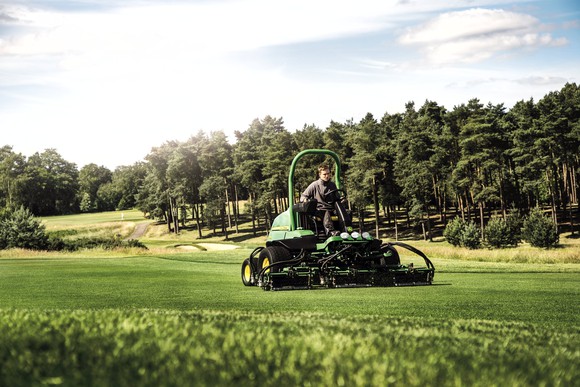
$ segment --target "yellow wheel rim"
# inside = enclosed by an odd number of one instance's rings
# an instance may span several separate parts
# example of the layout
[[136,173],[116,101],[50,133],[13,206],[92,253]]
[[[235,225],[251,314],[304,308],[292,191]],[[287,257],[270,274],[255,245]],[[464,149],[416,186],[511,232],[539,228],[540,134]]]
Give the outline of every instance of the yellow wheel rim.
[[[269,258],[265,257],[262,262],[262,269],[270,265],[270,263]],[[266,273],[269,273],[270,269],[266,270]]]
[[251,268],[249,264],[245,266],[244,271],[244,280],[247,282],[249,282],[251,278]]

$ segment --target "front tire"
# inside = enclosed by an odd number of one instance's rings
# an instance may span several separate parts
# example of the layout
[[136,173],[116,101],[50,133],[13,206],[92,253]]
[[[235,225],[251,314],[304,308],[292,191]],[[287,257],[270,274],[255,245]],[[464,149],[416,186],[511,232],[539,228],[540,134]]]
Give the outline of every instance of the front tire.
[[245,286],[249,286],[253,285],[254,280],[253,282],[254,273],[252,273],[252,267],[250,264],[250,259],[248,258],[243,261],[241,269],[241,275],[242,281]]
[[[261,251],[258,260],[258,269],[261,270],[273,264],[284,261],[290,260],[291,256],[289,251],[283,247],[277,246],[269,246]],[[268,272],[276,273],[282,271],[282,266],[278,265],[266,271]]]

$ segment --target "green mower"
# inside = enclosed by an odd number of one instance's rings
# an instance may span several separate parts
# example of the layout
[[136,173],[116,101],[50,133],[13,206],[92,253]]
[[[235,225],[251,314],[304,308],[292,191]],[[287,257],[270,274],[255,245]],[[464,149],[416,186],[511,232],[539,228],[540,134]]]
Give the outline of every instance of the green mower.
[[[384,243],[361,230],[353,230],[349,217],[341,203],[346,200],[346,193],[341,187],[341,165],[338,155],[330,150],[318,149],[309,149],[301,152],[294,158],[290,168],[288,180],[288,196],[292,202],[295,198],[294,187],[294,173],[298,161],[305,155],[326,155],[331,157],[335,164],[335,173],[336,197],[332,219],[336,226],[336,231],[328,234],[322,225],[315,200],[291,204],[289,208],[275,218],[268,236],[265,247],[258,247],[242,262],[241,275],[243,284],[247,286],[258,286],[266,290],[354,287],[431,285],[435,270],[434,265],[423,252],[407,244],[399,242]],[[421,257],[425,261],[425,266],[406,265],[402,264],[396,247],[405,248]]]

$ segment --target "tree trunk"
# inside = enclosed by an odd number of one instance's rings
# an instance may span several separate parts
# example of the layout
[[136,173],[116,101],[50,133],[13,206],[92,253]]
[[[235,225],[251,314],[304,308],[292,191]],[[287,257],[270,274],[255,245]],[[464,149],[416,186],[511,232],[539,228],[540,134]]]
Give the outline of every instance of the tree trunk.
[[465,215],[464,208],[463,199],[461,195],[456,194],[456,198],[459,212],[462,220],[465,221]]
[[200,217],[200,213],[199,204],[195,203],[192,205],[193,213],[194,211],[193,216],[195,216],[196,221],[196,225],[198,232],[198,236],[201,240],[203,238],[202,233]]
[[550,193],[551,200],[552,216],[553,221],[557,226],[557,221],[556,204],[556,200],[555,195],[556,195],[553,184],[552,183],[552,179],[550,178],[550,174],[548,170],[546,170],[546,177]]
[[238,196],[237,185],[234,184],[234,193],[235,199],[234,204],[235,202],[234,209],[234,221],[236,233],[237,235],[239,232],[238,224],[239,208],[239,201]]
[[179,234],[180,229],[179,222],[179,209],[177,205],[177,200],[174,198],[172,198],[173,204],[173,218],[174,224],[175,234]]
[[441,220],[444,226],[445,225],[447,224],[447,213],[446,196],[446,192],[444,189],[443,196],[443,216]]
[[359,207],[358,212],[359,230],[362,231],[364,230],[364,210],[361,210]]
[[430,242],[433,242],[432,227],[431,228],[430,215],[429,208],[430,207],[426,206],[427,220],[427,226],[428,238]]
[[168,232],[172,233],[173,232],[172,228],[173,220],[173,215],[171,199],[169,195],[167,195],[167,205],[168,207],[166,211],[166,219],[168,228]]
[[181,224],[181,228],[185,228],[186,227],[187,215],[187,210],[185,205],[184,203],[181,207],[180,205],[180,211],[181,215],[180,218]]
[[575,229],[574,216],[573,205],[575,202],[578,207],[578,211],[580,214],[580,206],[577,199],[577,195],[575,175],[575,169],[573,165],[569,168],[570,202],[569,210],[571,215],[569,215],[571,224],[571,235],[575,235]]
[[376,179],[377,178],[373,177],[373,183],[372,190],[374,207],[375,219],[375,235],[378,240],[379,238],[379,217],[380,219],[379,207],[378,196],[376,183]]
[[439,215],[439,220],[443,222],[443,218],[442,207],[443,207],[441,191],[437,184],[437,180],[435,176],[432,176],[434,195],[436,199],[437,207],[437,211]]
[[230,203],[228,191],[228,185],[227,180],[224,179],[226,184],[225,193],[226,202],[227,210],[227,215],[229,228],[233,227],[232,226],[232,220],[230,208]]
[[222,231],[225,237],[225,240],[229,240],[228,233],[228,228],[226,224],[226,210],[223,205],[220,211],[221,215]]
[[164,212],[165,220],[166,218],[166,223],[168,228],[168,232],[171,233],[173,232],[172,228],[172,224],[171,213],[168,209],[168,211]]
[[253,236],[256,237],[256,224],[255,209],[253,195],[254,197],[253,193],[250,192],[249,198],[250,200],[251,207],[252,227]]
[[484,204],[485,203],[481,202],[479,204],[479,209],[480,225],[480,229],[481,237],[484,238]]
[[[276,194],[275,193],[273,199],[274,209],[274,213],[278,214],[278,202],[277,204],[278,195]],[[266,217],[267,220],[269,217],[269,213]]]
[[504,218],[504,220],[507,216],[507,206],[505,202],[504,187],[504,181],[503,172],[500,172],[500,180],[499,184],[500,198],[500,202],[502,214]]

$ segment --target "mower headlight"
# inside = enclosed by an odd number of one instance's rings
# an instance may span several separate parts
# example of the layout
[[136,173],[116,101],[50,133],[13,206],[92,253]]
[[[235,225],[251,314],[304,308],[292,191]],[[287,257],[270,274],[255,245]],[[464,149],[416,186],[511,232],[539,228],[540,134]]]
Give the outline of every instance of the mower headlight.
[[340,235],[340,237],[344,240],[345,240],[349,239],[350,235],[346,232],[342,232]]
[[369,232],[363,232],[362,235],[363,239],[370,240],[372,239],[372,237]]
[[355,231],[351,233],[351,237],[354,239],[356,239],[360,238],[360,233],[356,231]]

